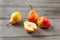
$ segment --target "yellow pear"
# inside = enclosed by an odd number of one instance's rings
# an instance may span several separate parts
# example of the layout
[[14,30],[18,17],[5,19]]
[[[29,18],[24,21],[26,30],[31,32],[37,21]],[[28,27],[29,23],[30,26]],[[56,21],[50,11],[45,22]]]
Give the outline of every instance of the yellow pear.
[[11,14],[10,20],[8,25],[11,24],[15,24],[21,21],[22,17],[20,12],[18,11],[14,12]]

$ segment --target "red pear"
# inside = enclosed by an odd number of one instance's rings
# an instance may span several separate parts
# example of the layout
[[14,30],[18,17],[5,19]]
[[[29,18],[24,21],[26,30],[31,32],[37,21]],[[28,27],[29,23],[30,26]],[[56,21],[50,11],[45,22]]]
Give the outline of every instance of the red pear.
[[42,28],[47,28],[51,27],[51,23],[46,16],[43,16],[37,19],[39,20],[37,21],[38,25]]
[[33,9],[31,5],[30,4],[31,10],[28,15],[28,21],[32,22],[36,22],[38,18],[37,12]]

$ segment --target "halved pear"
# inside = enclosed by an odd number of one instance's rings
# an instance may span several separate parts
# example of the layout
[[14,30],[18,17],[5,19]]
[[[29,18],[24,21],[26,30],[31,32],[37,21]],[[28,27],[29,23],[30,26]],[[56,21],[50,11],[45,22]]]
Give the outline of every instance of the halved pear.
[[24,23],[24,27],[27,32],[35,32],[37,29],[37,25],[34,23],[33,22],[25,21]]

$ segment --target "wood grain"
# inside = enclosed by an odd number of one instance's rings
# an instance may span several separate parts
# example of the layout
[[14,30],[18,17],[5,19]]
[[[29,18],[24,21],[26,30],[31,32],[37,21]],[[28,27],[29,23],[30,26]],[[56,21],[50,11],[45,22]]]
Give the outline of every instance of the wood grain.
[[36,10],[39,15],[40,16],[44,15],[48,17],[49,18],[60,18],[60,1],[58,0],[32,0],[34,1],[30,0],[29,1],[27,0],[22,1],[24,0],[16,0],[18,1],[14,0],[7,0],[9,1],[5,0],[7,1],[2,0],[1,2],[0,0],[0,18],[9,18],[12,13],[12,12],[17,11],[19,11],[23,14],[21,15],[25,17],[22,18],[26,18],[30,10],[29,4],[31,4],[34,9]]
[[[20,11],[22,15],[23,18],[27,18],[28,14],[30,10],[30,8],[12,8],[9,7],[5,8],[0,8],[0,18],[10,18],[11,14],[16,11]],[[55,10],[57,9],[53,10],[55,9],[45,8],[33,8],[38,12],[36,13],[40,16],[44,15],[48,17],[49,18],[60,18],[60,10]]]
[[55,28],[51,29],[51,28],[47,30],[41,29],[39,26],[38,29],[35,33],[30,34],[25,31],[23,23],[26,19],[22,20],[24,21],[19,23],[21,24],[12,25],[8,26],[5,25],[7,24],[9,20],[7,19],[3,19],[5,20],[0,20],[0,37],[9,37],[20,36],[24,37],[25,36],[49,36],[56,35],[60,35],[60,26],[59,22],[60,24],[60,19],[48,19],[52,22],[52,26]]
[[[60,0],[0,0],[0,40],[59,40],[60,38]],[[39,26],[38,29],[35,33],[30,34],[25,31],[23,23],[26,19],[27,21],[27,16],[30,10],[31,10],[29,6],[29,4],[31,4],[33,8],[37,11],[38,15],[40,16],[44,15],[48,17],[48,19],[52,22],[52,26],[55,28],[51,29],[51,28],[47,30],[41,29]],[[9,27],[5,25],[7,24],[12,13],[16,11],[20,11],[22,15],[23,21],[18,24],[14,25],[10,25]]]
[[10,37],[6,38],[0,38],[2,40],[59,40],[60,38],[59,36],[52,36],[48,37],[12,37],[8,38]]

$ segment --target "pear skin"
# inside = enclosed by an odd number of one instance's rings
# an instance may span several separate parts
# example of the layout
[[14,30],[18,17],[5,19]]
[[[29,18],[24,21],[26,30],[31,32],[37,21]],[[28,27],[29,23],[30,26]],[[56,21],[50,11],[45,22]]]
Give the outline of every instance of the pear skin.
[[18,11],[14,12],[11,14],[10,20],[8,25],[11,24],[15,24],[21,21],[22,17],[20,12]]
[[21,15],[21,13],[17,11],[18,12],[13,12],[10,19],[10,23],[12,23],[12,24],[20,22],[22,18]]
[[37,23],[39,27],[46,29],[50,27],[51,27],[51,23],[46,16],[43,16],[39,18],[38,19]]
[[31,10],[28,15],[28,21],[32,22],[36,22],[38,18],[38,13],[33,9],[31,5],[30,4]]
[[31,10],[28,15],[28,21],[32,22],[36,22],[38,18],[37,12],[35,10]]

